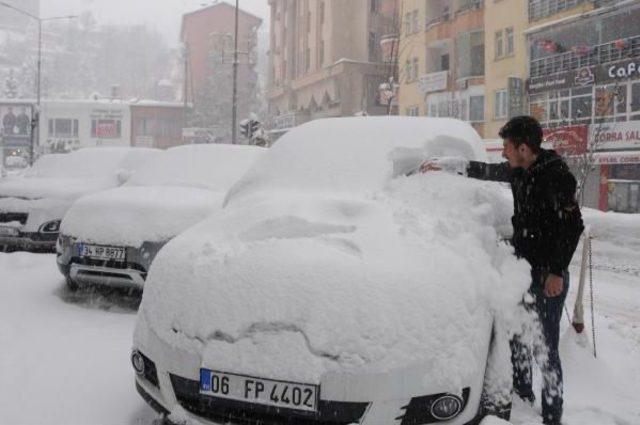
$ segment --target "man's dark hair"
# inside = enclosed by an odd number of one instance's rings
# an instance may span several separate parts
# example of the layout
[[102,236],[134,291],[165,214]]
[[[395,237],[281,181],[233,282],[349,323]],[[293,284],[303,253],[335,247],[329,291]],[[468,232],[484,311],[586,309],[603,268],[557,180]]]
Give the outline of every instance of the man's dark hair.
[[525,144],[536,154],[540,151],[543,138],[543,132],[542,128],[537,120],[530,116],[520,116],[510,119],[501,129],[498,135],[502,138],[511,140],[515,147]]

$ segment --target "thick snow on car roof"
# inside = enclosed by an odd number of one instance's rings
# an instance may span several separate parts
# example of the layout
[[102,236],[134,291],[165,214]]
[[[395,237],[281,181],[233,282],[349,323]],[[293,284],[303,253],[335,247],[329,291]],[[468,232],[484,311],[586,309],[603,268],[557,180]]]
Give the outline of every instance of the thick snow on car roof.
[[242,176],[253,162],[267,150],[263,148],[252,146],[226,145],[186,145],[169,149],[142,166],[136,171],[127,184],[131,186],[186,186],[202,188],[219,191],[225,191]]
[[[500,226],[509,222],[511,206],[498,185],[443,173],[408,175],[426,156],[455,155],[483,158],[479,137],[470,127],[455,120],[365,118],[326,120],[295,129],[268,151],[236,186],[224,210],[183,233],[165,246],[151,267],[139,316],[159,337],[173,345],[203,354],[203,367],[256,376],[314,382],[332,371],[366,370],[378,374],[418,362],[432,365],[434,374],[424,378],[454,389],[485,365],[478,353],[486,348],[490,332],[492,308],[506,311],[520,300],[529,279],[527,265],[513,258],[509,246],[498,244]],[[146,343],[145,326],[139,326],[138,341]]]
[[473,128],[462,121],[442,118],[408,117],[358,117],[325,119],[313,121],[293,129],[282,137],[271,149],[268,155],[256,164],[231,191],[229,200],[255,190],[290,190],[342,192],[364,192],[380,189],[386,180],[395,175],[404,174],[415,170],[423,160],[433,156],[461,156],[470,159],[484,160],[486,156],[482,141]]
[[58,178],[101,178],[114,176],[117,171],[127,169],[135,165],[156,150],[143,148],[86,148],[66,154],[52,154],[44,155],[35,162],[33,167],[25,173],[25,177]]

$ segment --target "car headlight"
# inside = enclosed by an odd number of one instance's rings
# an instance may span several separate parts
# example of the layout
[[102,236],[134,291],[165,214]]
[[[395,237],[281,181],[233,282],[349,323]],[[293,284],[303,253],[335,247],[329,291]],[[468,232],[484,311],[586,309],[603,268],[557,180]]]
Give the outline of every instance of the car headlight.
[[432,404],[430,410],[433,417],[437,419],[442,421],[452,419],[460,413],[462,409],[462,401],[460,398],[453,395],[444,395],[435,400]]
[[39,232],[42,233],[58,233],[60,228],[61,220],[54,220],[46,223],[41,226]]

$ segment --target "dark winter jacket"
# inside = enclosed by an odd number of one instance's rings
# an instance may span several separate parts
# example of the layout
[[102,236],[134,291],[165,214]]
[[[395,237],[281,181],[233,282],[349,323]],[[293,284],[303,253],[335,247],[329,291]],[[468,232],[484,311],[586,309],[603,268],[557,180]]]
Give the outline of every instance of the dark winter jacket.
[[518,256],[525,259],[535,268],[543,268],[560,277],[568,267],[584,228],[578,203],[575,198],[576,180],[561,157],[551,150],[542,150],[535,163],[528,169],[518,168],[513,170],[507,162],[499,164],[487,164],[479,162],[471,162],[467,171],[469,176],[477,179],[506,182],[511,184],[514,201],[513,232],[512,243]]

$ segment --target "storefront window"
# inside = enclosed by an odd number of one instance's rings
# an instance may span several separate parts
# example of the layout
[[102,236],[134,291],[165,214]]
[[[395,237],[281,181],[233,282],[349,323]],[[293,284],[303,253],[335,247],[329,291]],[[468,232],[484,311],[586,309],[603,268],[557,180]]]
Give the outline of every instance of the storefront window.
[[630,104],[631,112],[640,112],[640,82],[637,82],[631,85],[631,100]]

